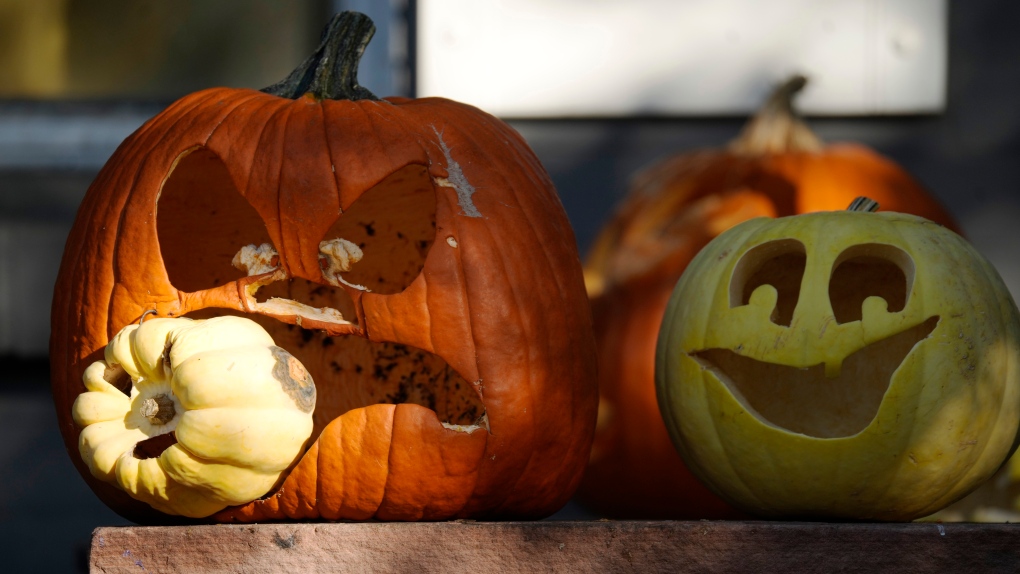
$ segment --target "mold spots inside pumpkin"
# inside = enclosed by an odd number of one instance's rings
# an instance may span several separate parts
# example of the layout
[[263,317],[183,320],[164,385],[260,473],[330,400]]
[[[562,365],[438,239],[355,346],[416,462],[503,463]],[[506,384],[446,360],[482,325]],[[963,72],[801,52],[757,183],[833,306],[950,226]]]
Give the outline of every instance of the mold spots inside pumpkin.
[[467,381],[441,357],[421,349],[396,343],[374,342],[356,335],[329,336],[324,333],[288,325],[272,333],[277,344],[286,349],[304,365],[316,383],[317,398],[313,417],[316,436],[326,424],[347,411],[379,403],[393,404],[412,403],[434,410],[440,422],[450,425],[473,425],[486,426],[483,419],[485,409],[476,386]]
[[[436,236],[436,195],[426,168],[420,165],[409,165],[395,172],[363,194],[345,210],[323,236],[319,256],[323,279],[329,283],[380,294],[395,294],[403,291],[419,276]],[[347,261],[337,261],[337,254],[345,256],[355,251],[359,253]]]
[[940,321],[936,315],[919,324],[866,346],[844,359],[838,377],[826,377],[824,363],[806,369],[765,362],[740,355],[727,349],[709,349],[690,354],[703,368],[710,370],[748,411],[762,421],[783,429],[818,438],[834,438],[851,436],[865,429],[876,416],[894,373],[913,349],[930,335]]
[[386,342],[374,342],[358,334],[331,336],[327,333],[281,322],[271,317],[222,309],[205,309],[187,314],[189,318],[205,318],[223,315],[243,316],[260,324],[272,337],[275,343],[299,361],[315,383],[314,431],[316,437],[329,422],[350,410],[380,403],[392,404],[411,403],[431,409],[446,427],[470,432],[478,428],[489,429],[485,409],[478,385],[468,381],[440,356],[412,346]]
[[264,223],[258,213],[238,191],[221,159],[206,148],[199,147],[181,154],[164,184],[157,200],[156,213],[157,232],[161,257],[170,282],[175,288],[187,292],[195,292],[213,288],[244,277],[245,273],[232,265],[233,258],[243,246],[267,244],[271,241]]

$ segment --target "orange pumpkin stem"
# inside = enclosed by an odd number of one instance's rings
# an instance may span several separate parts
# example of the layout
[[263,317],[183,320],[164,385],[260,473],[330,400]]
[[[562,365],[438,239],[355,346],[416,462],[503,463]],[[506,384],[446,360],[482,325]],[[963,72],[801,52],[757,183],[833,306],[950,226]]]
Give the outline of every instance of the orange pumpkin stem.
[[303,62],[283,80],[262,90],[270,94],[291,99],[297,99],[309,93],[318,100],[378,100],[379,98],[357,83],[358,65],[366,47],[375,33],[375,25],[368,16],[354,11],[346,11],[334,15],[323,31],[320,44],[313,54]]
[[728,145],[731,152],[742,155],[754,155],[777,154],[793,152],[819,152],[824,147],[823,143],[802,120],[793,107],[793,97],[803,89],[807,82],[807,77],[798,75],[792,77],[777,87],[735,140]]

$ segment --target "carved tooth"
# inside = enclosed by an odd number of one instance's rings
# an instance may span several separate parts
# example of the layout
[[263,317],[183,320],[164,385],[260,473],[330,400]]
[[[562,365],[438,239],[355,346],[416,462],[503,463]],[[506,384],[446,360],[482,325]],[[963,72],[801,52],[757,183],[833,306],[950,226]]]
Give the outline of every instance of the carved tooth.
[[353,264],[361,260],[364,254],[357,244],[342,238],[337,238],[332,240],[319,242],[319,260],[325,262],[326,266],[322,271],[324,278],[331,284],[335,286],[342,284],[363,291],[370,291],[367,287],[351,283],[343,279],[340,273],[349,272]]
[[233,258],[231,263],[236,268],[245,272],[249,276],[259,275],[271,272],[277,269],[279,265],[279,254],[271,244],[264,243],[259,246],[251,244],[242,247]]
[[332,240],[319,242],[319,251],[322,255],[329,263],[329,267],[325,272],[333,274],[343,272],[350,272],[352,264],[360,261],[363,257],[363,252],[357,244],[342,238],[337,238]]

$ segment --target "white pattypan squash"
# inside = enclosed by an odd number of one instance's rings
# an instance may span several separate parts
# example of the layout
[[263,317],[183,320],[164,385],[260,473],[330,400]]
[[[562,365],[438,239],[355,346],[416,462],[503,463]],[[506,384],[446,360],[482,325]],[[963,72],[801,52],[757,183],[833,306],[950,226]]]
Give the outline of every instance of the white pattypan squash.
[[[300,362],[274,342],[267,332],[250,319],[228,316],[204,320],[152,319],[123,328],[106,347],[105,360],[92,363],[82,376],[87,389],[73,404],[73,420],[83,428],[79,438],[79,452],[95,477],[112,483],[163,513],[204,518],[228,506],[247,503],[268,493],[303,452],[312,431],[316,392],[312,379]],[[114,385],[130,376],[129,395]]]

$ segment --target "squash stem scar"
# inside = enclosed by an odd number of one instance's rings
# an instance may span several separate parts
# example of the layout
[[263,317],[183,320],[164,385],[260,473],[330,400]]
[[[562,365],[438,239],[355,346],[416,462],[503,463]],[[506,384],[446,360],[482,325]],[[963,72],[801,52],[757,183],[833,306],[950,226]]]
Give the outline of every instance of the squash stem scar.
[[141,414],[147,418],[151,424],[162,426],[166,424],[176,416],[176,412],[173,401],[165,394],[160,394],[145,400],[141,407]]

